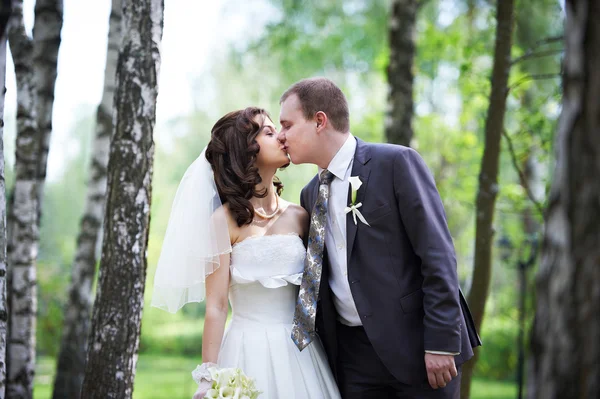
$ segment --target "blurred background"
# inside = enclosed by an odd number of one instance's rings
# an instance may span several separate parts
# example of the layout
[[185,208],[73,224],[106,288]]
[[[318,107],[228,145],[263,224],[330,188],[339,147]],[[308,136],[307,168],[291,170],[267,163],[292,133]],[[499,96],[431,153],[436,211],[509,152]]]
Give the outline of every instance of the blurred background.
[[[471,288],[488,283],[474,278],[476,203],[490,97],[496,23],[496,1],[486,0],[419,0],[414,14],[413,111],[409,116],[413,136],[398,138],[389,133],[394,122],[389,115],[391,100],[390,55],[405,48],[390,39],[390,30],[407,15],[394,11],[389,0],[310,1],[278,0],[226,0],[207,2],[180,0],[165,2],[164,29],[155,139],[156,143],[145,305],[134,398],[189,398],[195,389],[190,373],[200,361],[204,305],[191,303],[175,316],[149,306],[154,272],[175,191],[184,171],[207,143],[212,125],[226,112],[252,105],[267,108],[278,126],[279,96],[290,85],[301,78],[318,75],[332,78],[346,93],[351,108],[351,133],[371,142],[403,141],[421,153],[433,173],[444,203],[457,254],[460,282],[472,308],[474,302],[485,303],[480,334],[484,343],[473,373],[472,398],[514,398],[517,394],[519,325],[530,326],[534,307],[533,277],[537,264],[535,253],[550,179],[553,138],[560,109],[561,92],[560,79],[564,11],[558,0],[516,0],[511,64],[502,139],[495,211],[493,252],[487,300]],[[88,2],[65,0],[62,39],[59,55],[51,141],[38,262],[39,289],[35,399],[50,398],[80,217],[83,211],[96,108],[102,97],[110,0]],[[16,102],[14,68],[9,55],[7,77],[5,142],[7,187],[12,187],[13,176]],[[299,203],[299,191],[317,170],[313,166],[291,166],[279,175],[285,186],[284,199]],[[25,27],[32,29],[34,0],[24,0]]]

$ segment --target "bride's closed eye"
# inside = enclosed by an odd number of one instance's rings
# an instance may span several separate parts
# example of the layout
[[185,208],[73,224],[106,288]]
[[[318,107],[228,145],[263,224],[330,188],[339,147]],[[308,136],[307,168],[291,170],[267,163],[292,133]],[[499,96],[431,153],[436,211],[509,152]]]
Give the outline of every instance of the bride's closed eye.
[[267,136],[272,136],[277,134],[277,133],[273,127],[269,126],[265,126],[263,131],[264,131]]

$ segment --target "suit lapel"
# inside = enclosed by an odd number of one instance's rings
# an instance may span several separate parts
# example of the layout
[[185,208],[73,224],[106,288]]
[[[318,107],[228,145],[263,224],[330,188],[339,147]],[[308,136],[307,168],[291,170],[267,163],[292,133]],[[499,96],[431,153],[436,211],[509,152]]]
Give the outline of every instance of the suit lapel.
[[[370,159],[370,153],[368,145],[360,139],[357,139],[357,145],[352,167],[351,176],[359,176],[362,183],[362,185],[357,193],[357,203],[363,202],[367,191],[370,173],[370,168],[366,165]],[[352,211],[346,215],[347,256],[347,264],[350,265],[350,258],[353,248],[358,228],[361,222],[357,220],[358,224],[355,225],[352,215]],[[351,188],[349,184],[347,205],[351,203]]]

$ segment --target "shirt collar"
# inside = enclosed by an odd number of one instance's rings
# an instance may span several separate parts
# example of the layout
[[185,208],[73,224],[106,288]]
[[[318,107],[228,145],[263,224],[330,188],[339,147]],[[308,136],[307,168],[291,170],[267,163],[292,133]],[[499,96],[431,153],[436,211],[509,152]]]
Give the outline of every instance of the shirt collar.
[[[352,162],[354,157],[357,145],[356,140],[350,132],[345,142],[339,150],[331,161],[327,169],[336,177],[341,180],[344,180],[346,173]],[[323,171],[319,167],[319,172]]]

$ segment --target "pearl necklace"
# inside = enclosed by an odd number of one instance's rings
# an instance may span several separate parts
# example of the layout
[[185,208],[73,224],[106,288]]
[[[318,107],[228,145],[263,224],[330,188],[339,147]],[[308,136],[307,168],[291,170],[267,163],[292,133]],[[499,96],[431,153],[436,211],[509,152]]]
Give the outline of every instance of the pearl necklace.
[[255,208],[254,209],[254,213],[264,219],[269,220],[267,219],[271,219],[275,216],[276,216],[279,211],[279,204],[278,195],[276,195],[276,208],[274,212],[270,215],[266,215],[266,214],[259,211]]

